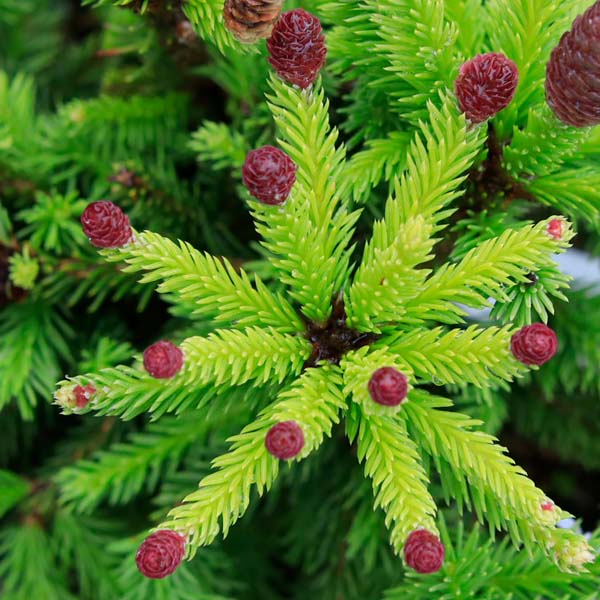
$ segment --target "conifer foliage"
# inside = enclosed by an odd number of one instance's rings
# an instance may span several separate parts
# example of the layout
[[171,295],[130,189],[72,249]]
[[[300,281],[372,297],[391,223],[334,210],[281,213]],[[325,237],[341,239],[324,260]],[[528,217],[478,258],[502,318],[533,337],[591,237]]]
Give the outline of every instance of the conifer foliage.
[[592,483],[600,465],[600,294],[562,271],[572,252],[600,253],[600,129],[598,123],[599,1],[580,0],[0,0],[0,596],[9,600],[306,600],[486,599],[569,600],[597,597],[600,571],[597,523],[597,495]]
[[[192,307],[196,316],[213,317],[216,327],[209,335],[186,337],[176,349],[184,357],[172,371],[168,349],[162,350],[169,374],[146,365],[146,371],[120,366],[62,381],[55,397],[65,412],[96,412],[128,418],[147,410],[155,413],[205,411],[206,407],[172,399],[201,392],[226,396],[237,387],[251,382],[256,394],[267,382],[280,384],[256,418],[230,439],[230,450],[213,460],[213,471],[200,480],[198,490],[182,498],[144,545],[170,532],[184,540],[187,558],[228,531],[248,509],[253,488],[261,495],[272,487],[284,460],[300,461],[315,452],[343,417],[347,435],[372,482],[376,505],[384,510],[392,547],[416,571],[427,574],[443,567],[443,552],[436,523],[436,504],[428,488],[428,464],[434,465],[448,494],[530,549],[539,544],[565,570],[579,570],[591,555],[580,537],[554,526],[567,514],[555,505],[547,511],[548,498],[506,454],[493,437],[477,429],[478,422],[454,409],[451,401],[433,394],[432,387],[466,382],[480,387],[516,379],[551,357],[556,347],[555,333],[504,326],[464,326],[466,313],[456,303],[476,308],[503,297],[505,286],[526,283],[528,272],[556,268],[551,255],[564,251],[573,235],[567,224],[558,236],[548,232],[556,217],[511,228],[471,249],[459,262],[428,265],[466,178],[486,140],[485,129],[470,126],[450,91],[441,91],[424,105],[427,115],[415,131],[406,156],[406,167],[355,264],[354,228],[360,213],[339,192],[346,167],[344,146],[337,144],[338,131],[331,126],[322,83],[312,75],[314,64],[303,64],[304,45],[288,47],[286,60],[310,71],[309,80],[296,81],[273,60],[278,75],[269,76],[268,104],[276,125],[281,152],[271,147],[257,169],[287,169],[291,191],[270,202],[269,187],[279,187],[279,176],[249,177],[249,155],[243,178],[257,200],[246,198],[275,277],[284,286],[285,294],[271,292],[257,274],[253,282],[243,269],[152,232],[133,232],[133,237],[101,253],[106,260],[123,263],[127,272],[140,274],[142,282],[159,282],[156,290]],[[83,409],[72,399],[78,386],[93,386],[96,391]],[[154,557],[140,568],[154,577],[169,573],[175,563],[154,570]],[[312,16],[303,13],[289,22],[312,32]]]

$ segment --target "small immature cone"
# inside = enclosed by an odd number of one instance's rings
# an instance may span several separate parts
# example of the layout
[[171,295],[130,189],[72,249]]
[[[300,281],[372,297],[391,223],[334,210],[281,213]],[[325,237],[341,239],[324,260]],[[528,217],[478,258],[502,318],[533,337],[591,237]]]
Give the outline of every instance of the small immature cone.
[[547,499],[540,503],[540,512],[538,516],[539,519],[544,522],[551,526],[555,526],[561,519],[560,518],[562,512],[551,500]]
[[304,446],[305,441],[303,432],[299,425],[294,421],[287,421],[278,423],[270,428],[265,439],[265,444],[268,452],[272,455],[282,460],[288,460],[298,455]]
[[547,66],[545,87],[548,104],[558,119],[567,124],[576,127],[584,127],[600,124],[600,0],[597,0],[586,12],[576,18],[570,31],[565,33],[553,51]]
[[425,529],[418,529],[411,532],[407,539],[404,548],[404,555],[407,566],[413,569],[418,573],[423,574],[427,574],[439,571],[443,565],[445,554],[445,549],[443,544],[436,535]]
[[405,375],[393,367],[383,367],[376,370],[372,375],[368,383],[368,387],[371,398],[377,403],[384,406],[396,406],[402,403],[406,398],[408,390],[408,381]]
[[480,123],[492,117],[510,103],[515,93],[518,82],[518,70],[516,64],[501,53],[491,53],[478,55],[466,62],[460,67],[459,74],[455,81],[455,91],[461,110],[472,123]]
[[139,570],[144,576],[153,579],[161,579],[173,573],[181,563],[185,553],[185,538],[181,535],[171,530],[160,530],[150,535],[141,545],[136,556],[136,563]]
[[231,32],[238,41],[247,44],[252,44],[260,39],[269,37],[278,18],[283,4],[283,0],[226,0],[224,6],[224,20],[226,28]]
[[75,397],[75,401],[77,408],[84,408],[89,402],[92,396],[96,392],[96,388],[94,386],[87,384],[89,385],[83,386],[78,385],[74,388],[73,392]]
[[81,221],[84,232],[94,246],[101,248],[114,248],[123,246],[131,241],[133,235],[130,224],[129,219],[118,206],[109,201],[104,200],[93,202],[88,205],[81,216]]
[[313,84],[325,62],[327,50],[321,24],[318,18],[302,9],[297,9],[283,13],[274,28],[271,36],[266,43],[270,55],[268,60],[282,79],[303,89],[307,88]]
[[248,153],[242,171],[243,183],[251,194],[263,203],[271,205],[282,204],[287,198],[296,180],[297,166],[285,152],[273,146],[266,145]]
[[71,385],[62,386],[57,389],[54,395],[55,400],[57,404],[70,413],[75,409],[82,409],[86,407],[96,392],[95,386],[88,384],[84,386],[80,385],[71,386]]
[[564,219],[556,218],[551,220],[548,224],[547,229],[547,233],[553,238],[557,240],[561,239],[563,235],[567,225]]
[[516,359],[526,365],[542,365],[550,360],[556,353],[558,345],[557,337],[554,331],[549,327],[542,323],[536,323],[523,327],[512,336],[511,341],[511,350]]
[[177,374],[183,365],[183,354],[182,350],[171,342],[163,340],[157,342],[145,349],[143,356],[143,361],[145,369],[152,377],[160,379],[170,378]]

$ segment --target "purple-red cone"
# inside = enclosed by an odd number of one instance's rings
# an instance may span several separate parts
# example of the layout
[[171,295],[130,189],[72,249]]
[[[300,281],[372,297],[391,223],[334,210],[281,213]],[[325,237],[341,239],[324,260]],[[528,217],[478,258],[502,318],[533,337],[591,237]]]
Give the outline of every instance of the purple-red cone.
[[244,185],[253,196],[265,204],[273,205],[282,204],[287,198],[296,180],[297,166],[287,154],[278,148],[268,145],[248,152],[242,171],[242,177]]
[[132,240],[132,232],[129,219],[118,206],[109,201],[103,200],[101,201],[93,202],[88,205],[81,216],[81,221],[84,232],[94,246],[101,248],[113,248],[123,246]]
[[296,9],[283,13],[277,22],[270,37],[267,42],[267,47],[270,55],[268,60],[282,79],[303,89],[309,87],[316,79],[325,62],[327,50],[321,24],[318,18],[302,9]]
[[413,569],[420,574],[427,574],[439,571],[443,565],[445,554],[445,549],[443,544],[436,535],[425,529],[418,529],[410,533],[404,547],[404,555],[407,566]]
[[169,341],[163,340],[157,342],[145,349],[143,356],[143,363],[146,370],[152,377],[160,379],[170,378],[177,374],[183,365],[183,353],[181,349]]
[[547,65],[545,86],[547,102],[558,119],[567,124],[577,127],[584,127],[600,124],[600,0],[597,0],[586,12],[576,18],[570,31],[566,32],[552,52],[550,59]]
[[472,123],[480,123],[492,117],[510,103],[515,93],[518,82],[518,70],[516,64],[501,53],[494,52],[479,55],[466,62],[460,67],[459,74],[455,81],[455,91],[461,110]]
[[393,367],[381,367],[374,372],[369,380],[368,387],[371,398],[377,403],[384,406],[396,406],[402,403],[406,398],[408,390],[408,381],[405,375]]
[[516,359],[522,363],[528,365],[536,365],[540,366],[550,360],[556,353],[558,345],[557,337],[554,331],[549,327],[542,323],[536,323],[523,327],[514,334],[511,339],[511,350]]
[[136,556],[136,563],[139,570],[144,576],[153,579],[161,579],[173,573],[181,563],[185,553],[185,538],[181,535],[171,530],[160,530],[150,535],[141,545]]
[[268,452],[277,458],[283,460],[288,460],[298,455],[304,446],[305,441],[303,432],[299,425],[294,421],[287,421],[278,423],[270,428],[265,439],[265,444]]

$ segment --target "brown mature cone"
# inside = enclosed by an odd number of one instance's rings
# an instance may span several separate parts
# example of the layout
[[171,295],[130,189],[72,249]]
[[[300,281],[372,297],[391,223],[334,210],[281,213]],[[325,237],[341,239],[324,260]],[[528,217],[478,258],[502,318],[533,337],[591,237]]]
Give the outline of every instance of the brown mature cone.
[[224,19],[226,28],[242,43],[251,44],[263,38],[268,38],[279,16],[284,0],[226,0],[224,7]]
[[547,66],[546,79],[546,96],[548,104],[558,119],[567,124],[577,127],[584,127],[600,124],[600,0],[597,0],[586,12],[576,18],[570,31],[565,33],[552,53]]

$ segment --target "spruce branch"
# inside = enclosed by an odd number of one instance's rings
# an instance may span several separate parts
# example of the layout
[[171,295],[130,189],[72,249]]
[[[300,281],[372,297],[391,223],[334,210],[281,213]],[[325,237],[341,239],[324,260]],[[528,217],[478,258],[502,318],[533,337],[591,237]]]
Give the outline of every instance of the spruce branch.
[[530,107],[539,105],[543,102],[545,67],[552,49],[558,41],[562,33],[567,30],[574,16],[590,4],[584,0],[570,0],[555,6],[542,0],[511,0],[508,4],[502,0],[493,0],[485,5],[489,47],[492,51],[502,52],[516,63],[519,73],[519,84],[513,101],[510,106],[496,117],[495,124],[501,140],[509,139],[515,125],[521,125]]
[[485,15],[485,6],[478,0],[445,0],[444,5],[445,17],[449,22],[454,24],[458,28],[459,34],[456,39],[456,43],[461,50],[463,55],[467,57],[473,57],[482,51],[485,34],[480,25],[484,21]]
[[26,497],[30,490],[30,486],[29,482],[10,471],[6,470],[0,470],[0,519],[24,498]]
[[368,245],[346,297],[346,305],[350,324],[362,331],[380,331],[379,327],[382,323],[401,320],[406,311],[404,307],[408,301],[418,295],[430,270],[415,268],[431,258],[431,235],[433,228],[420,216],[411,217],[398,226],[396,237],[387,248],[381,249],[373,245]]
[[61,508],[55,513],[52,525],[52,532],[53,550],[56,556],[56,561],[64,572],[74,573],[81,595],[96,598],[100,600],[111,600],[117,587],[117,579],[115,573],[114,559],[106,550],[106,545],[122,532],[119,523],[106,518],[76,515],[69,511]]
[[338,131],[329,125],[329,101],[325,97],[323,87],[317,82],[313,89],[304,92],[292,86],[287,85],[273,74],[268,81],[273,92],[266,95],[269,108],[278,131],[278,142],[298,167],[297,184],[304,192],[310,217],[315,227],[319,229],[328,223],[334,216],[341,199],[336,191],[336,181],[340,173],[345,154],[344,146],[336,148]]
[[129,273],[142,272],[141,284],[159,281],[157,291],[178,302],[182,301],[194,307],[193,315],[211,317],[217,323],[235,324],[240,327],[257,325],[274,327],[285,333],[297,331],[302,325],[296,313],[283,297],[268,290],[256,275],[253,281],[242,269],[238,272],[228,260],[215,258],[206,253],[201,253],[185,242],[174,242],[152,231],[137,234],[137,243],[113,250],[104,251],[104,257],[110,261],[123,261],[128,264],[122,271]]
[[412,217],[421,217],[434,228],[433,234],[443,227],[439,223],[453,213],[455,209],[447,207],[451,201],[460,196],[461,192],[458,187],[465,178],[465,173],[480,150],[485,138],[481,128],[468,128],[463,115],[459,114],[455,106],[455,101],[446,95],[442,97],[442,108],[436,108],[432,103],[428,103],[429,119],[422,123],[411,144],[407,158],[407,171],[395,182],[394,193],[386,204],[384,220],[374,223],[372,245],[377,248],[384,249],[394,242],[400,225]]
[[509,597],[518,600],[542,599],[555,600],[574,600],[593,597],[596,587],[594,575],[590,573],[582,574],[575,579],[567,573],[561,571],[538,550],[530,557],[511,546],[509,537],[497,543],[477,526],[467,531],[462,520],[456,524],[447,519],[440,523],[441,534],[446,550],[446,566],[439,573],[427,578],[408,577],[400,586],[386,590],[385,600],[427,600],[434,585],[436,597],[440,600],[474,597],[484,600],[492,600]]
[[426,315],[426,318],[450,322],[460,322],[465,312],[454,303],[460,303],[473,308],[481,308],[489,305],[488,298],[506,299],[505,286],[512,282],[525,283],[529,272],[534,272],[540,267],[551,267],[555,264],[549,257],[549,252],[562,252],[573,234],[570,230],[566,232],[564,240],[554,240],[546,231],[551,218],[534,225],[517,229],[507,229],[498,237],[486,241],[471,250],[457,263],[445,263],[425,283],[423,291],[404,305],[408,315],[421,316]]
[[366,1],[342,0],[335,2],[326,2],[320,6],[320,12],[325,20],[333,24],[327,36],[327,46],[331,61],[329,67],[333,72],[341,76],[343,80],[352,80],[356,78],[356,71],[363,72],[372,69],[376,72],[381,73],[386,65],[385,57],[371,51],[378,40],[376,24],[371,20],[372,10]]
[[[262,411],[257,419],[228,441],[233,443],[230,451],[214,460],[213,464],[214,472],[204,478],[199,485],[199,490],[185,497],[181,504],[170,512],[168,519],[157,528],[175,529],[188,536],[187,546],[190,557],[194,555],[198,547],[212,542],[221,529],[225,537],[231,527],[246,511],[250,502],[250,492],[254,486],[260,496],[270,489],[278,473],[278,461],[268,453],[265,444],[265,435],[268,429],[282,418],[298,416],[307,440],[307,452],[316,449],[325,435],[330,433],[332,425],[339,420],[338,412],[345,404],[338,387],[340,380],[334,367],[307,371],[293,387],[282,393],[274,403]],[[315,404],[315,392],[320,395],[320,404]]]
[[548,106],[544,105],[540,108],[532,108],[528,111],[526,125],[521,128],[515,127],[510,144],[503,149],[503,163],[511,174],[525,184],[532,178],[543,176],[557,170],[577,152],[590,136],[590,129],[585,128],[580,129],[567,126],[553,116]]
[[[427,272],[414,270],[418,264],[426,262],[435,243],[434,234],[443,227],[438,223],[454,212],[446,206],[461,193],[457,188],[464,179],[464,172],[475,157],[484,139],[478,130],[469,130],[462,115],[457,114],[452,99],[445,97],[440,110],[429,104],[430,120],[422,125],[411,144],[407,158],[408,169],[395,184],[395,193],[387,200],[384,219],[374,222],[372,239],[366,245],[362,262],[349,295],[349,318],[353,326],[372,327],[375,315],[380,322],[389,320],[394,311],[403,311],[400,307],[421,284]],[[409,268],[417,275],[410,283]],[[357,312],[361,314],[361,320],[355,316]]]
[[404,419],[387,416],[368,415],[361,409],[357,409],[353,418],[359,422],[350,427],[357,430],[358,447],[357,452],[359,461],[365,463],[365,474],[372,479],[373,489],[376,495],[374,506],[383,508],[386,515],[386,525],[390,531],[390,540],[395,552],[399,555],[409,533],[415,529],[422,528],[438,533],[435,522],[436,506],[427,489],[428,478],[421,464],[416,445],[409,437]]
[[131,435],[126,441],[115,444],[106,451],[99,451],[88,460],[80,461],[74,465],[63,469],[57,474],[56,481],[61,491],[61,497],[63,501],[76,507],[78,512],[91,512],[105,497],[110,505],[126,503],[136,496],[143,488],[150,491],[154,489],[164,470],[176,467],[187,449],[204,433],[206,418],[197,416],[188,416],[180,418],[170,417],[149,425],[146,431]]
[[134,561],[130,560],[141,540],[141,534],[129,538],[112,542],[107,549],[110,557],[115,563],[114,575],[116,576],[120,600],[234,600],[241,588],[238,582],[239,573],[228,555],[220,548],[211,547],[201,550],[196,561],[182,565],[171,577],[163,579],[149,579],[141,576]]
[[409,132],[401,131],[393,131],[385,138],[368,140],[364,148],[350,157],[344,168],[343,175],[339,177],[340,195],[351,194],[355,202],[366,202],[369,197],[368,192],[378,186],[381,181],[387,182],[391,181],[394,175],[404,170],[406,166],[406,158],[411,136]]
[[241,171],[248,148],[246,141],[241,133],[224,124],[210,121],[205,121],[200,128],[193,133],[188,147],[198,155],[198,161],[212,162],[215,169],[234,168]]
[[[416,122],[425,117],[430,110],[427,106],[429,101],[438,102],[437,91],[449,85],[453,79],[458,66],[458,61],[455,52],[455,42],[458,35],[458,28],[445,18],[443,0],[367,0],[366,5],[372,12],[371,20],[377,25],[377,33],[380,40],[375,46],[375,51],[382,54],[390,64],[384,69],[405,84],[399,87],[397,82],[389,82],[394,97],[404,118]],[[383,81],[387,78],[391,80],[393,76],[384,76]]]
[[451,471],[457,483],[466,478],[472,486],[474,506],[480,519],[489,519],[492,526],[506,526],[516,544],[524,543],[531,548],[535,542],[545,542],[552,530],[552,526],[567,514],[556,507],[550,511],[546,511],[541,507],[549,498],[527,478],[525,471],[516,465],[505,453],[505,449],[497,444],[494,437],[474,429],[479,423],[465,415],[443,409],[453,406],[450,401],[421,392],[413,392],[412,401],[405,406],[410,429],[423,447],[433,458],[434,463],[443,476],[444,467],[440,458]]
[[181,345],[188,364],[184,373],[188,384],[239,385],[255,379],[259,384],[274,380],[280,383],[288,376],[299,374],[305,361],[309,358],[312,350],[310,343],[301,337],[282,334],[273,329],[254,327],[242,331],[226,330],[219,330],[205,338],[197,337],[188,338]]
[[0,313],[0,408],[15,400],[22,418],[30,420],[34,417],[33,407],[36,405],[38,397],[45,397],[52,392],[52,381],[57,379],[61,371],[61,362],[71,358],[71,350],[68,343],[74,336],[73,330],[65,319],[64,315],[43,301],[30,298],[19,304],[12,304]]
[[2,531],[0,537],[0,577],[3,582],[3,593],[13,600],[25,600],[33,598],[42,598],[50,600],[75,600],[75,596],[69,592],[65,573],[58,569],[53,555],[51,539],[34,514],[20,526],[13,526]]
[[[167,412],[179,411],[191,405],[197,407],[201,406],[210,399],[205,393],[204,384],[191,385],[181,376],[168,380],[155,379],[137,368],[120,365],[61,381],[55,393],[55,401],[62,409],[64,414],[83,413],[93,410],[99,415],[118,415],[125,420],[132,419],[146,411],[154,413],[157,417]],[[72,401],[73,391],[77,385],[81,386],[92,385],[96,390],[85,408],[77,408]]]
[[540,202],[560,211],[574,220],[586,222],[596,229],[599,227],[600,211],[597,192],[600,181],[600,175],[596,167],[586,166],[578,169],[564,168],[557,172],[536,178],[529,183],[528,188]]
[[63,195],[55,193],[49,194],[37,192],[35,204],[17,213],[17,217],[28,225],[19,231],[22,237],[28,236],[32,246],[38,250],[52,251],[60,254],[74,246],[82,246],[85,242],[85,237],[79,225],[73,217],[79,216],[86,206],[86,202],[78,197],[78,194],[73,192]]
[[[148,164],[163,165],[166,159],[165,152],[167,148],[173,148],[173,142],[178,140],[173,132],[180,131],[187,119],[187,99],[181,94],[171,93],[162,97],[134,95],[125,99],[107,96],[89,100],[74,100],[59,107],[57,114],[45,115],[39,121],[30,142],[38,151],[34,153],[30,149],[27,156],[29,169],[37,176],[50,174],[51,183],[56,185],[84,172],[107,176],[115,161],[128,160],[132,154],[145,156]],[[98,129],[103,131],[104,135],[98,136]]]
[[278,397],[278,401],[273,410],[273,418],[278,422],[282,422],[292,420],[303,424],[307,423],[308,427],[305,433],[305,446],[298,458],[305,458],[322,444],[324,435],[330,436],[332,426],[340,421],[339,412],[347,407],[347,401],[342,391],[342,378],[340,370],[333,365],[323,364],[317,369],[308,369],[302,375],[289,389],[283,391]]
[[458,384],[464,382],[471,383],[479,387],[485,387],[501,381],[509,381],[525,372],[524,366],[511,355],[510,340],[515,331],[511,326],[482,328],[472,325],[463,330],[457,328],[445,332],[443,328],[421,329],[400,333],[386,337],[385,343],[389,345],[389,352],[402,358],[422,381],[437,384]]
[[[439,102],[438,92],[451,83],[458,65],[455,44],[458,32],[455,24],[445,17],[443,1],[428,2],[423,0],[365,0],[361,2],[345,2],[327,3],[319,8],[321,12],[334,26],[328,36],[328,46],[332,59],[331,69],[345,80],[359,79],[361,83],[352,98],[351,110],[359,114],[362,109],[373,113],[373,106],[386,106],[396,119],[390,119],[390,124],[399,117],[415,125],[428,114],[427,101]],[[361,120],[357,118],[357,130]],[[366,135],[363,130],[357,136]]]
[[554,267],[543,267],[535,272],[531,272],[528,276],[528,281],[514,285],[505,291],[506,300],[496,301],[490,314],[491,318],[506,323],[512,323],[517,326],[522,326],[532,322],[538,317],[542,322],[547,323],[549,315],[553,315],[555,311],[552,298],[568,302],[568,297],[563,293],[572,279]]
[[328,104],[319,83],[313,90],[298,90],[286,85],[272,76],[270,82],[274,93],[268,96],[269,104],[280,133],[282,146],[298,167],[294,188],[283,208],[277,209],[254,202],[251,206],[263,244],[273,255],[272,262],[282,273],[283,281],[291,287],[290,294],[301,306],[303,312],[308,318],[320,322],[325,321],[331,312],[331,300],[340,288],[349,268],[349,244],[359,212],[350,212],[344,207],[339,207],[340,197],[336,190],[336,180],[341,170],[340,164],[344,157],[344,150],[334,148],[338,131],[329,127]]
[[[252,402],[254,385],[223,386],[216,391],[210,386],[186,376],[186,363],[177,376],[170,379],[156,379],[138,368],[121,365],[78,376],[59,382],[55,395],[55,401],[61,407],[64,414],[84,414],[93,410],[98,416],[119,416],[124,420],[129,420],[147,411],[152,414],[153,419],[158,419],[166,413],[182,413],[189,410],[202,408],[206,406],[208,411],[211,402],[222,396],[223,410],[229,403]],[[84,409],[72,405],[73,388],[77,385],[83,386],[92,385],[97,389]]]

